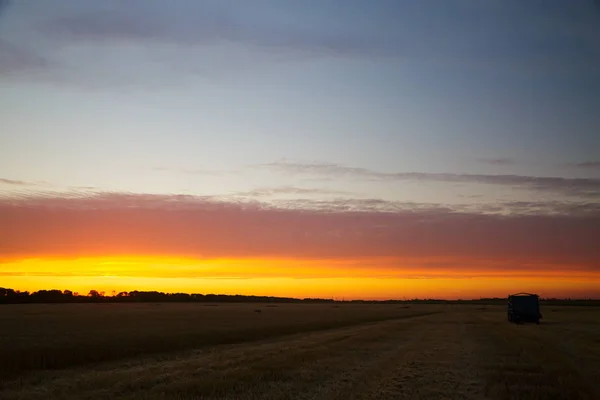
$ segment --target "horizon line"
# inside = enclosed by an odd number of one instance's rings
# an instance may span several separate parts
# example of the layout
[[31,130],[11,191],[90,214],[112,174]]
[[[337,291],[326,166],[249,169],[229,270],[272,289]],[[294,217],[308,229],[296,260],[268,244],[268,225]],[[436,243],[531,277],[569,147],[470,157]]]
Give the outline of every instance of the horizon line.
[[[333,297],[329,298],[323,297],[296,297],[261,295],[214,293],[168,292],[163,292],[155,290],[140,290],[122,291],[118,292],[114,290],[107,294],[106,291],[98,291],[91,288],[87,294],[85,294],[67,289],[62,290],[58,289],[42,289],[31,291],[0,287],[0,304],[2,303],[1,299],[9,297],[7,293],[11,292],[17,295],[25,296],[29,298],[37,294],[54,294],[62,296],[64,300],[69,298],[81,300],[85,299],[104,300],[128,299],[136,296],[131,296],[132,293],[143,294],[152,294],[162,298],[176,296],[187,296],[194,299],[199,302],[199,298],[208,297],[214,297],[260,299],[265,299],[277,301],[306,301],[343,303],[356,302],[375,302],[379,303],[392,302],[419,302],[423,301],[450,302],[462,302],[495,301],[506,300],[510,294],[505,297],[454,298],[405,298],[401,299],[387,298],[378,299],[370,298],[365,298],[347,299],[343,296],[337,298]],[[600,297],[540,297],[540,301],[600,301]],[[180,300],[171,300],[168,302],[186,302],[182,299]],[[52,303],[52,301],[36,301],[39,303]],[[149,299],[144,299],[143,302],[153,302]],[[65,301],[59,301],[55,303],[65,303]],[[161,302],[159,298],[154,302]]]

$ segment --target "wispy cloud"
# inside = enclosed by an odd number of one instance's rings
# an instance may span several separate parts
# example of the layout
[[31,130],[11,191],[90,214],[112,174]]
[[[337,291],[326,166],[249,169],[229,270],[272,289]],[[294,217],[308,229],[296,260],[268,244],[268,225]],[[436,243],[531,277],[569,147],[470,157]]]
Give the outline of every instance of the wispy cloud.
[[575,217],[600,217],[600,204],[593,202],[530,201],[513,201],[482,203],[468,203],[456,204],[426,203],[395,201],[373,198],[337,198],[329,200],[295,199],[270,201],[272,205],[279,208],[299,210],[307,210],[331,212],[376,212],[391,213],[431,211],[449,213],[457,213],[479,215],[529,216],[540,216],[547,215]]
[[54,67],[49,60],[33,51],[26,48],[7,41],[0,38],[0,76],[9,76],[27,73],[33,73],[37,74],[46,71],[50,70]]
[[501,166],[506,165],[513,165],[515,164],[515,160],[511,158],[478,158],[477,161],[478,161],[485,164]]
[[[253,66],[262,66],[265,62],[298,61],[324,57],[387,58],[476,66],[509,68],[518,72],[544,69],[552,71],[595,71],[599,56],[597,21],[589,16],[592,7],[581,7],[565,16],[564,7],[546,6],[544,10],[515,1],[507,1],[495,6],[477,4],[471,1],[459,1],[443,6],[418,2],[412,5],[395,2],[373,3],[353,2],[340,7],[331,2],[311,2],[301,7],[291,3],[267,2],[257,6],[242,6],[237,2],[183,1],[175,8],[166,3],[134,0],[126,1],[74,2],[56,0],[56,6],[31,15],[33,33],[41,34],[45,43],[52,44],[37,52],[24,48],[0,51],[0,70],[4,74],[37,74],[40,79],[93,87],[137,85],[151,86],[157,84],[149,75],[168,68],[173,72],[170,78],[177,82],[188,82],[185,77],[247,71]],[[69,51],[52,54],[53,49],[66,49],[73,45],[101,45],[115,71],[102,70],[102,65],[92,66],[73,59],[62,59]],[[143,47],[143,53],[150,56],[145,62],[144,74],[139,74],[140,69],[122,61],[118,49],[125,43]],[[310,29],[286,21],[299,19],[316,21]],[[460,22],[474,19],[487,22],[474,25]],[[229,52],[221,47],[217,54],[213,52],[216,46],[232,45]],[[532,19],[542,33],[531,29]],[[198,54],[203,49],[213,53],[209,56]],[[265,12],[256,12],[262,6]]]
[[73,186],[69,188],[73,190],[97,190],[100,188],[93,186]]
[[545,177],[514,175],[457,174],[451,173],[396,172],[383,172],[357,167],[353,167],[331,163],[306,163],[282,161],[263,164],[259,166],[287,173],[325,176],[344,177],[382,181],[426,181],[486,184],[525,188],[540,191],[548,191],[587,197],[600,197],[600,179],[552,177]]
[[9,0],[0,0],[0,17],[4,11],[8,6],[10,2]]
[[280,51],[291,50],[317,54],[362,55],[376,52],[376,43],[366,40],[359,35],[328,33],[320,33],[283,26],[276,21],[267,19],[258,24],[228,8],[200,2],[196,5],[186,4],[190,11],[187,15],[172,13],[168,8],[148,6],[146,2],[134,2],[120,3],[111,9],[90,7],[88,11],[72,13],[51,19],[40,26],[40,30],[45,34],[72,41],[103,42],[130,42],[194,46],[224,43],[239,43],[263,49]]
[[592,201],[555,201],[550,200],[530,201],[501,201],[457,203],[449,204],[391,200],[371,197],[360,197],[356,193],[320,187],[315,188],[288,186],[259,188],[225,195],[160,194],[142,194],[122,192],[104,192],[94,187],[70,187],[70,191],[32,190],[11,191],[0,195],[0,202],[15,204],[31,207],[46,206],[65,206],[71,199],[77,207],[102,210],[123,206],[134,209],[147,207],[154,208],[167,208],[175,210],[204,208],[211,209],[220,209],[224,207],[235,207],[312,212],[338,213],[343,212],[368,212],[390,214],[410,212],[411,213],[428,212],[457,213],[477,215],[524,216],[600,217],[600,203]]
[[327,188],[312,188],[289,186],[282,186],[280,187],[270,187],[258,188],[247,191],[236,193],[236,196],[249,197],[268,197],[280,195],[296,195],[300,196],[307,195],[344,195],[346,196],[352,194],[352,192],[340,190],[336,190]]
[[[316,54],[413,57],[453,59],[476,58],[497,62],[504,59],[546,61],[549,56],[559,60],[551,41],[559,37],[572,43],[577,50],[572,55],[586,49],[597,49],[597,32],[591,28],[596,21],[586,14],[594,8],[586,7],[566,13],[564,7],[547,4],[543,8],[514,1],[495,6],[478,5],[470,1],[457,2],[435,8],[430,5],[414,6],[390,3],[380,4],[353,3],[347,6],[342,19],[337,8],[327,4],[310,3],[305,7],[294,7],[281,3],[262,4],[270,11],[258,16],[236,3],[186,2],[187,13],[176,12],[164,3],[150,3],[146,1],[104,2],[101,7],[93,5],[63,14],[44,23],[40,28],[44,34],[57,36],[70,41],[121,42],[126,41],[183,45],[200,45],[228,42],[281,51],[291,50]],[[320,13],[338,22],[325,28],[317,23],[315,29],[307,30],[291,24],[281,23],[292,13],[312,17],[311,11]],[[354,27],[366,15],[377,22],[386,35],[369,28],[359,33]],[[487,21],[485,35],[479,35],[482,29],[470,24],[457,24],[461,19],[471,17]],[[435,27],[436,35],[409,22],[427,19],[429,27]],[[529,28],[532,18],[547,37],[541,46],[539,34]],[[467,47],[461,40],[466,36],[471,38]],[[511,21],[510,30],[505,25],[507,19]],[[440,42],[438,35],[448,38]],[[496,46],[489,46],[491,40]]]
[[158,172],[166,172],[179,174],[194,175],[205,175],[220,176],[237,173],[237,171],[229,170],[213,170],[196,168],[192,169],[181,168],[161,167],[155,167],[151,170]]
[[570,164],[570,166],[578,168],[587,169],[600,169],[600,161],[584,161],[586,162],[582,162]]
[[32,186],[39,185],[36,183],[27,181],[19,180],[8,179],[4,178],[0,178],[0,184],[14,185],[23,186]]

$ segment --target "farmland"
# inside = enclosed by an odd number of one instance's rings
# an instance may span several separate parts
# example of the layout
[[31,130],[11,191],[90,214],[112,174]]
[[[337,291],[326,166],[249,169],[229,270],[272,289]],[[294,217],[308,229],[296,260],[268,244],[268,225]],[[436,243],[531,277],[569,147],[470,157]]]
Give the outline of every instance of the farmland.
[[504,307],[467,305],[245,304],[33,304],[0,306],[0,399],[59,398],[191,399],[198,398],[255,399],[262,398],[293,399],[383,399],[390,398],[459,399],[600,399],[600,307],[546,307],[541,326],[507,324]]

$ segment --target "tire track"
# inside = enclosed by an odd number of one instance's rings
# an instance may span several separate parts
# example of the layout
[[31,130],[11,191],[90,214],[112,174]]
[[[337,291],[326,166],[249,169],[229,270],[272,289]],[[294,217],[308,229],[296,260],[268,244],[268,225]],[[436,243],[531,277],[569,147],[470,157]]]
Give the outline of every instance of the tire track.
[[438,315],[436,319],[423,320],[410,339],[396,343],[389,350],[386,357],[366,371],[363,379],[356,381],[343,391],[337,392],[333,398],[342,399],[484,399],[482,378],[477,373],[475,344],[466,333],[464,321],[456,320],[456,315]]
[[495,399],[558,399],[589,400],[598,399],[598,389],[590,379],[590,375],[596,368],[586,368],[577,364],[578,360],[583,361],[584,358],[574,358],[569,349],[574,337],[565,337],[566,330],[558,324],[524,325],[520,326],[504,322],[499,313],[489,313],[476,314],[479,321],[473,325],[474,335],[483,344],[480,359],[487,378],[486,394]]

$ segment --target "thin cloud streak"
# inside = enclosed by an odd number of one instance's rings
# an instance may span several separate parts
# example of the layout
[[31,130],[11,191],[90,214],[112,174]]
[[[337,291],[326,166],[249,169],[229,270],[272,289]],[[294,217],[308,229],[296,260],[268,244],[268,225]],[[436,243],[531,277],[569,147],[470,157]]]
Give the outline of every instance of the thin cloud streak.
[[222,170],[196,169],[177,168],[163,167],[154,167],[152,171],[161,172],[165,172],[181,174],[192,175],[202,175],[221,176],[238,173],[236,171],[228,170],[226,171]]
[[271,187],[257,188],[252,190],[236,193],[235,196],[250,197],[268,197],[280,195],[333,195],[344,196],[351,195],[353,192],[323,188],[310,188],[291,186],[283,186],[279,187]]
[[5,179],[7,178],[0,178],[0,184],[14,185],[23,186],[34,186],[38,184],[36,183],[21,180]]
[[32,74],[35,76],[54,70],[58,66],[53,64],[46,58],[28,49],[4,40],[0,37],[0,76],[10,76],[26,74]]
[[325,188],[311,188],[288,186],[259,188],[225,195],[161,194],[142,194],[127,192],[104,192],[96,187],[71,187],[68,192],[52,190],[12,190],[4,193],[0,192],[0,203],[31,207],[46,206],[66,206],[65,200],[85,200],[77,203],[77,207],[91,209],[111,209],[126,204],[129,208],[148,207],[174,207],[178,209],[191,209],[211,207],[258,207],[262,209],[333,213],[348,212],[376,212],[381,213],[428,212],[457,213],[479,215],[518,216],[542,216],[595,217],[600,216],[600,203],[585,201],[498,201],[483,203],[456,203],[450,204],[387,200],[379,198],[357,197],[356,193],[341,191]]
[[337,198],[332,200],[294,199],[284,200],[271,200],[269,204],[281,209],[308,210],[334,212],[360,211],[385,212],[393,213],[400,212],[439,211],[443,212],[473,214],[515,216],[539,216],[548,215],[578,217],[595,216],[600,216],[600,204],[595,202],[527,201],[505,201],[507,202],[449,204],[408,202],[402,201],[393,201],[375,198]]
[[83,14],[59,17],[46,23],[39,28],[44,34],[54,35],[63,39],[77,41],[117,42],[121,41],[148,42],[156,44],[201,45],[229,42],[236,42],[276,50],[292,49],[312,53],[335,53],[340,55],[365,54],[374,53],[374,43],[364,41],[357,37],[353,38],[333,35],[323,36],[306,32],[296,32],[290,29],[279,29],[274,26],[268,28],[253,26],[232,16],[218,12],[214,13],[209,8],[208,12],[195,15],[193,19],[186,18],[177,25],[146,12],[140,8],[125,9],[125,12],[91,12]]
[[258,165],[262,167],[287,173],[323,176],[344,177],[381,181],[426,181],[487,184],[526,188],[532,190],[554,192],[589,197],[600,197],[600,179],[581,178],[545,177],[514,175],[457,174],[453,173],[394,172],[381,172],[359,167],[353,167],[332,163],[307,163],[280,161]]
[[[279,12],[283,14],[301,10],[269,3],[261,5],[277,13],[264,17],[259,26],[245,15],[243,8],[204,2],[186,4],[192,12],[183,15],[157,3],[131,1],[126,3],[118,2],[102,7],[91,7],[84,11],[74,12],[51,19],[39,27],[43,34],[73,41],[126,41],[183,45],[196,45],[232,42],[279,51],[292,50],[317,54],[344,55],[367,57],[387,56],[456,59],[483,59],[496,62],[508,59],[514,60],[518,58],[546,64],[549,57],[560,62],[560,57],[548,43],[557,37],[572,41],[574,48],[596,56],[593,60],[597,61],[597,32],[592,29],[594,21],[581,9],[558,23],[557,19],[566,14],[564,7],[546,5],[543,10],[535,6],[520,6],[518,1],[501,6],[488,7],[460,1],[433,14],[427,6],[419,7],[391,3],[367,6],[359,3],[349,4],[347,12],[342,14],[338,28],[327,31],[309,31],[284,25],[277,17]],[[394,16],[409,18],[429,18],[429,22],[439,34],[450,38],[450,44],[425,30],[412,31],[413,39],[400,23],[394,26]],[[495,34],[481,39],[473,35],[480,31],[470,25],[459,26],[442,11],[448,11],[482,19],[490,22],[489,30]],[[386,36],[371,30],[358,35],[351,28],[363,13],[369,13],[371,18],[378,18],[381,27],[388,28]],[[533,18],[549,36],[540,46],[540,38],[529,29]],[[469,46],[465,46],[457,38],[470,35]],[[520,46],[507,46],[508,41],[520,38]],[[307,5],[308,9],[319,10],[320,3]],[[321,11],[331,13],[333,9],[323,4]],[[502,22],[511,20],[510,31]],[[491,39],[497,46],[489,46]],[[568,29],[570,35],[565,35],[564,29]]]
[[[107,265],[97,258],[59,259],[50,259],[41,265],[32,260],[23,260],[4,266],[4,270],[0,270],[0,276],[13,277],[23,276],[58,277],[95,277],[109,274],[117,277],[231,279],[284,278],[303,279],[338,278],[419,279],[524,278],[537,278],[542,271],[546,278],[560,278],[566,276],[582,279],[599,277],[598,272],[585,265],[571,265],[529,262],[516,260],[500,260],[460,258],[429,259],[421,258],[404,258],[326,259],[241,259],[225,263],[222,259],[203,259],[191,258],[181,259],[144,257],[136,258],[120,258],[116,257]],[[240,268],[240,264],[254,266],[249,268]],[[64,268],[71,261],[71,267]],[[168,270],[161,267],[168,264]],[[483,264],[488,268],[482,269]]]
[[571,166],[583,169],[600,169],[600,161],[587,161],[583,162],[571,164],[569,165]]
[[502,166],[515,165],[515,160],[511,158],[479,158],[476,160],[481,163],[498,166]]
[[[193,76],[199,65],[189,68],[190,64],[198,64],[190,49],[226,45],[243,46],[258,54],[251,62],[264,62],[265,56],[272,56],[271,61],[289,60],[295,61],[318,57],[390,58],[452,64],[467,64],[489,68],[509,68],[517,71],[536,70],[566,71],[570,74],[583,70],[595,71],[599,59],[598,32],[594,27],[595,21],[586,10],[594,11],[592,7],[573,8],[566,19],[564,7],[546,5],[544,9],[519,2],[508,2],[502,5],[478,5],[468,1],[441,7],[437,3],[433,14],[431,4],[423,6],[403,5],[396,2],[367,6],[362,2],[351,3],[340,18],[339,11],[327,4],[313,3],[303,9],[272,3],[261,5],[271,11],[258,17],[235,4],[225,5],[207,2],[184,2],[180,7],[188,7],[188,13],[177,12],[163,2],[136,1],[120,2],[106,2],[77,7],[65,2],[57,8],[62,11],[37,22],[37,32],[60,47],[75,44],[121,45],[127,43],[144,46],[146,50],[161,48],[179,48],[186,52],[178,66]],[[47,80],[84,84],[85,77],[74,78],[74,71],[65,71],[65,66],[48,62],[42,54],[23,54],[0,60],[0,65],[7,64],[13,74],[25,71],[40,73]],[[323,6],[323,12],[338,23],[309,31],[283,22],[290,13],[307,12],[306,18],[311,18]],[[482,36],[481,27],[469,24],[457,25],[455,20],[446,15],[461,15],[465,18],[487,21],[489,29]],[[362,31],[355,28],[367,13],[372,20],[379,21],[379,29],[368,28]],[[427,20],[430,28],[398,23],[398,17],[408,21]],[[117,83],[125,86],[136,74],[129,70],[127,76]],[[533,23],[546,33],[541,37],[531,29]],[[176,64],[171,56],[164,59],[165,64]],[[571,44],[556,49],[555,42]]]

